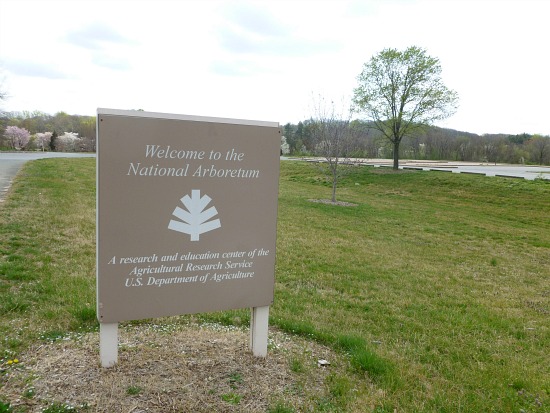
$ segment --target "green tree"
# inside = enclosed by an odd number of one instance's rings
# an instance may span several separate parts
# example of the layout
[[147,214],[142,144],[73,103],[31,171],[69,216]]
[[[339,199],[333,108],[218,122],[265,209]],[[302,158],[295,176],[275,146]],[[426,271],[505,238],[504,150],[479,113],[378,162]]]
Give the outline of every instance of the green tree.
[[509,141],[515,144],[522,145],[530,139],[531,139],[532,135],[525,133],[521,134],[515,135],[509,135],[508,138]]
[[310,119],[303,122],[303,126],[301,132],[301,138],[303,146],[308,153],[313,153],[315,148],[315,139],[313,133],[313,120]]
[[53,118],[53,125],[56,131],[60,134],[67,132],[73,132],[77,129],[73,123],[74,117],[62,111],[55,114]]
[[50,140],[50,149],[52,152],[56,151],[57,141],[58,135],[56,131],[54,130]]
[[358,77],[358,85],[354,91],[353,100],[357,110],[366,114],[375,129],[381,132],[383,136],[389,140],[393,146],[393,168],[398,170],[399,162],[399,146],[404,136],[409,135],[419,129],[431,124],[435,121],[447,118],[454,113],[458,105],[458,96],[456,92],[447,88],[443,83],[441,77],[441,66],[438,59],[427,55],[426,50],[412,45],[404,51],[389,48],[383,50],[371,58],[364,66],[362,71]]
[[284,125],[283,130],[283,135],[286,139],[286,143],[289,145],[290,153],[294,153],[295,151],[296,144],[296,140],[294,132],[294,127],[295,126],[290,123],[288,123]]
[[294,132],[295,141],[294,143],[295,153],[301,154],[303,152],[304,142],[304,123],[300,120],[296,126],[295,134]]

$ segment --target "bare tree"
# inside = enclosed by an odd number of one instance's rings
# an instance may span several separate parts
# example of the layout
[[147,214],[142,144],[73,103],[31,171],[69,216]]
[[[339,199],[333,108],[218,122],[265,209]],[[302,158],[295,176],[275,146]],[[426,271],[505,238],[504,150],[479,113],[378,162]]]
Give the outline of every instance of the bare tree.
[[8,97],[8,95],[5,89],[4,84],[4,79],[3,74],[0,78],[0,101],[3,101],[7,99]]
[[8,96],[6,91],[4,88],[4,82],[3,78],[0,78],[0,148],[5,142],[5,138],[3,138],[3,133],[5,128],[6,120],[6,115],[3,109],[3,105],[2,102],[6,100]]
[[324,98],[320,97],[314,101],[314,115],[311,120],[311,131],[315,146],[314,150],[315,154],[324,158],[321,164],[322,169],[332,182],[332,196],[331,201],[336,203],[336,191],[339,180],[348,168],[349,161],[349,157],[353,149],[351,144],[354,140],[352,134],[352,129],[350,125],[351,113],[350,109],[338,111],[333,101],[327,103]]
[[534,135],[528,142],[528,147],[530,151],[533,162],[534,161],[540,165],[550,162],[550,137],[538,135]]

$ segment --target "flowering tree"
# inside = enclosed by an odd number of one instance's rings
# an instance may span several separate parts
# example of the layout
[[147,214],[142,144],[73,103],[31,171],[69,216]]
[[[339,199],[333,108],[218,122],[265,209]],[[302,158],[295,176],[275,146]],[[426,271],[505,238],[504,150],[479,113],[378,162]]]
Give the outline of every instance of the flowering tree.
[[70,151],[74,151],[78,150],[81,139],[78,137],[78,133],[70,132],[66,132],[62,135],[57,137],[56,142],[56,150],[65,152]]
[[44,150],[44,148],[49,147],[52,135],[52,132],[47,132],[43,133],[35,133],[36,143],[40,149]]
[[20,128],[16,126],[8,126],[5,131],[4,136],[8,143],[11,148],[18,150],[25,149],[30,140],[30,132],[24,128]]

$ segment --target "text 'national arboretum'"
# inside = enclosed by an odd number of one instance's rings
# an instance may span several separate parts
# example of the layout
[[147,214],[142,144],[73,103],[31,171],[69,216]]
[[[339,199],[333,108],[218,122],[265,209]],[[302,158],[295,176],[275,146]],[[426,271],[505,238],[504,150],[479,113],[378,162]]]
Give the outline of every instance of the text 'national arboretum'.
[[[259,178],[261,172],[257,169],[231,168],[215,166],[215,162],[232,162],[237,163],[243,161],[245,154],[238,152],[234,147],[230,150],[223,152],[213,150],[205,151],[188,150],[179,148],[174,148],[169,145],[165,146],[157,145],[146,145],[145,152],[145,158],[150,159],[152,163],[136,162],[130,162],[127,173],[128,176],[158,177],[183,177],[206,178],[227,178],[250,179]],[[178,162],[177,166],[168,166],[163,163],[168,161],[173,162]],[[177,161],[184,161],[182,164]]]

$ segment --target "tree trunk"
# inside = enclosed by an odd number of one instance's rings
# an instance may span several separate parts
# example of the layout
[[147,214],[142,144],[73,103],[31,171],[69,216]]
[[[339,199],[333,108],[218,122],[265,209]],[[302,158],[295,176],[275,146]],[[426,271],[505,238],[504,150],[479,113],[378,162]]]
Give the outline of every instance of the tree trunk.
[[394,141],[393,156],[393,168],[394,170],[398,170],[399,166],[399,141]]
[[332,202],[335,203],[336,201],[336,195],[337,181],[337,177],[335,173],[333,176],[332,193]]

